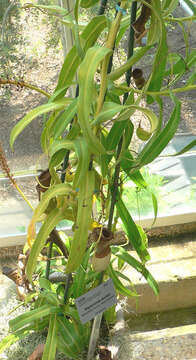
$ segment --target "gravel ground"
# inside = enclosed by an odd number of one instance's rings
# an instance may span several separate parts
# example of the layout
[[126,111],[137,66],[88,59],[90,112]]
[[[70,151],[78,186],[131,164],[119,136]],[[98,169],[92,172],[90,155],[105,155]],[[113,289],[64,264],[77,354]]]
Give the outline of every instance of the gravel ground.
[[[0,342],[9,332],[9,321],[12,319],[28,310],[28,307],[23,306],[17,307],[21,304],[17,299],[16,289],[15,285],[12,281],[2,274],[2,267],[6,265],[12,268],[16,267],[16,258],[5,258],[0,260],[0,320]],[[33,333],[28,336],[12,345],[6,350],[0,354],[0,360],[27,360],[28,356],[32,353],[38,344],[45,342],[46,338],[42,333]],[[56,360],[68,360],[63,354],[59,354],[56,356]],[[18,307],[15,311],[11,313],[9,312]]]
[[134,341],[133,336],[129,331],[123,332],[117,334],[111,339],[110,348],[115,355],[113,359],[116,360],[181,360],[196,360],[196,334],[190,334],[174,336],[168,336],[166,330],[166,329],[163,336],[158,339],[154,339],[147,340],[141,339],[138,341]]

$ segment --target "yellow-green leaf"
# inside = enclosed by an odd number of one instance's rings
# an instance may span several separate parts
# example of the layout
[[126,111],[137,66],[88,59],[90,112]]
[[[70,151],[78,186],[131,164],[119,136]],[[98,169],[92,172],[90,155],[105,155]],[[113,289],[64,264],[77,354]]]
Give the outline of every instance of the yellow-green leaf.
[[32,110],[23,118],[15,125],[11,132],[10,139],[10,145],[13,150],[13,145],[15,141],[19,134],[23,131],[26,126],[30,124],[31,121],[40,115],[52,111],[59,110],[63,109],[66,105],[70,103],[72,101],[68,98],[65,98],[55,102],[49,103],[39,106]]
[[94,171],[87,171],[86,177],[80,183],[79,193],[78,198],[78,210],[76,224],[76,230],[75,230],[71,246],[70,254],[68,260],[66,268],[66,272],[68,273],[72,272],[76,270],[80,264],[83,258],[86,248],[87,244],[88,234],[89,225],[91,220],[92,206],[92,198],[94,190],[95,176]]
[[78,120],[84,136],[93,154],[98,154],[106,152],[104,148],[100,142],[97,137],[93,132],[90,122],[90,115],[92,106],[94,86],[94,76],[99,64],[104,58],[107,55],[112,51],[108,48],[100,47],[96,46],[89,49],[88,50],[84,59],[79,69],[78,76],[79,86],[80,90],[78,102]]
[[28,278],[31,283],[32,279],[32,275],[36,267],[37,259],[40,253],[40,252],[44,246],[49,235],[54,228],[60,221],[64,219],[64,215],[62,211],[60,209],[56,208],[56,209],[52,210],[47,217],[38,233],[37,237],[36,238],[31,249],[26,268],[26,273]]

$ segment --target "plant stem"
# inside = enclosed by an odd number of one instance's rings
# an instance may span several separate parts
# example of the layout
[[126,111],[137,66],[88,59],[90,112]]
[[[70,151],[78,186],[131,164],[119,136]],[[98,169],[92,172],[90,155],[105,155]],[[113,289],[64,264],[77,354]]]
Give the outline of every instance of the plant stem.
[[[109,54],[104,59],[101,71],[101,80],[99,96],[97,102],[97,107],[96,116],[98,115],[102,108],[104,101],[105,95],[107,88],[107,77],[108,67],[110,59],[111,54]],[[117,33],[119,29],[120,25],[121,19],[123,15],[121,11],[119,11],[114,21],[111,26],[106,44],[106,47],[112,50],[114,46]],[[127,1],[122,1],[121,4],[121,8],[124,9],[126,8]]]
[[68,149],[64,158],[62,169],[61,180],[63,184],[65,180],[65,172],[68,166],[70,152]]
[[[127,61],[133,55],[134,41],[134,34],[135,32],[132,26],[132,23],[134,23],[136,19],[137,7],[137,1],[134,1],[132,4],[131,14],[130,19],[129,36],[129,44],[128,48]],[[126,81],[128,86],[130,85],[130,81],[132,72],[132,66],[126,73]],[[126,93],[124,94],[123,103],[127,102],[126,101],[128,96],[128,93]]]
[[31,89],[44,95],[49,98],[50,98],[51,95],[45,91],[33,85],[27,83],[21,80],[21,81],[6,79],[4,79],[0,78],[0,85],[15,85],[21,88],[23,88],[23,87]]
[[46,265],[46,271],[45,276],[47,280],[49,278],[50,268],[50,261],[52,253],[53,241],[51,241],[49,245],[47,257],[48,257]]
[[[113,219],[116,200],[118,190],[118,186],[120,171],[120,162],[118,162],[119,157],[122,149],[123,140],[123,136],[121,138],[118,145],[116,158],[117,162],[115,169],[112,190],[111,189],[112,195],[110,209],[109,215],[108,226],[107,226],[110,231],[112,229],[112,225]],[[137,3],[135,0],[132,4],[130,20],[130,21],[129,44],[127,57],[128,59],[133,55],[134,41],[134,30],[131,25],[135,20],[136,18],[137,7]],[[127,71],[126,76],[126,80],[128,85],[130,84],[131,74],[132,70],[131,69]],[[128,96],[128,93],[125,93],[124,96],[123,102],[124,104]]]
[[116,88],[127,91],[131,91],[131,90],[139,94],[146,95],[157,96],[155,95],[166,96],[170,96],[170,93],[180,93],[194,90],[196,89],[196,85],[190,85],[186,87],[182,88],[177,88],[168,90],[156,91],[142,91],[132,87],[124,86],[120,86],[120,85]]
[[[118,162],[115,168],[113,184],[111,192],[112,192],[111,202],[109,215],[108,226],[107,225],[108,230],[110,230],[112,229],[112,225],[114,213],[114,211],[116,200],[118,189],[118,185],[120,170],[120,162]],[[118,161],[122,147],[123,139],[121,136],[121,138],[118,145],[117,154],[117,159]]]
[[[70,151],[68,150],[65,155],[62,169],[63,171],[61,177],[61,181],[64,182],[65,180],[65,170],[66,170],[68,166],[69,160]],[[72,279],[72,273],[69,273],[67,278],[66,287],[65,285],[64,299],[64,303],[66,303],[68,294],[68,292]],[[75,97],[78,97],[79,93],[79,86],[77,85]],[[69,131],[71,130],[73,121],[74,120],[73,118],[70,124]]]
[[[112,229],[114,211],[118,189],[118,185],[120,172],[120,162],[117,162],[115,169],[113,181],[112,192],[112,196],[109,215],[108,226],[107,225],[108,231]],[[100,324],[101,326],[102,313],[95,317],[93,324],[89,346],[87,360],[91,360],[93,358],[99,334]],[[103,65],[102,70],[102,91],[100,91],[100,96],[98,100],[98,104],[97,113],[100,111],[104,100],[107,84],[107,80],[108,66],[110,57],[108,57]],[[130,43],[128,53],[128,58],[133,55],[134,34],[130,29]],[[137,3],[134,2],[132,5],[131,16],[131,23],[135,21],[133,14],[134,12],[136,17]],[[123,142],[123,138],[122,136],[118,144],[117,155],[117,161],[121,152]],[[117,31],[113,40],[111,35],[111,43],[108,41],[107,45],[114,47],[116,35]],[[99,285],[103,281],[104,273],[105,272],[101,272],[100,274]],[[126,77],[128,85],[131,77],[131,72]],[[119,14],[118,12],[116,19],[118,25]],[[110,41],[110,36],[108,36],[108,40]],[[122,7],[122,2],[121,5]],[[115,30],[115,25],[114,28]],[[125,103],[125,98],[124,101]]]
[[25,195],[17,184],[14,178],[12,173],[10,171],[7,161],[2,144],[1,145],[1,141],[0,144],[0,169],[1,167],[3,172],[10,181],[12,184],[14,186],[21,196],[26,202],[32,210],[34,210],[33,207],[29,201],[26,197]]
[[68,291],[72,281],[72,273],[69,273],[67,278],[66,287],[65,285],[64,299],[64,303],[66,304],[68,296]]
[[192,21],[196,20],[196,16],[191,16],[187,17],[176,18],[168,17],[164,17],[165,22],[166,21],[177,22]]
[[32,210],[34,211],[34,208],[33,207],[25,195],[16,183],[14,184],[16,185],[14,185],[18,192],[19,192],[21,196]]
[[105,11],[107,3],[107,0],[102,0],[99,8],[98,15],[103,15]]
[[[91,333],[89,345],[88,349],[87,360],[89,360],[93,359],[96,347],[100,329],[102,317],[102,313],[100,314],[99,314],[94,318],[93,325]],[[102,0],[100,6],[98,13],[98,15],[102,15],[104,13],[106,5],[107,5],[107,0]],[[99,283],[100,285],[102,283],[104,275],[104,271],[103,270],[100,274]],[[107,74],[109,70],[109,61],[108,63],[106,73]],[[89,167],[93,166],[92,165],[92,162],[91,160]],[[110,60],[110,68],[112,67],[112,63]],[[113,45],[114,47],[115,40],[114,38],[114,42]],[[105,96],[104,94],[103,101]]]

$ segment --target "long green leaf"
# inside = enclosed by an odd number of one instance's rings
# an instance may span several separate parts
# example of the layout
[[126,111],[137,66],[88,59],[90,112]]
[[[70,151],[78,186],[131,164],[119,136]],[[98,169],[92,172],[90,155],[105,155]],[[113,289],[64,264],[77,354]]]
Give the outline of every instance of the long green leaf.
[[130,24],[130,15],[126,16],[124,16],[121,21],[120,27],[119,31],[117,35],[115,44],[116,48],[118,48],[120,40],[121,40],[125,33],[128,28],[129,28]]
[[169,54],[168,55],[168,62],[170,66],[171,67],[167,70],[165,72],[164,76],[174,75],[179,74],[179,73],[183,75],[183,74],[186,70],[186,65],[185,61],[181,55],[175,53],[171,53]]
[[134,52],[134,55],[129,59],[128,59],[126,63],[114,71],[113,71],[109,74],[108,75],[108,80],[110,80],[114,81],[121,77],[124,73],[128,70],[137,62],[141,59],[152,46],[153,45],[148,45]]
[[140,167],[149,163],[153,161],[162,151],[173,137],[178,127],[178,126],[180,119],[180,111],[181,105],[180,101],[176,98],[172,98],[175,102],[175,107],[169,120],[167,124],[163,130],[153,139],[148,143],[146,145],[143,149],[139,155],[135,164],[135,166],[139,165],[139,167]]
[[31,123],[31,121],[40,115],[41,115],[48,112],[62,109],[68,104],[70,103],[70,99],[69,98],[65,98],[60,100],[59,101],[46,104],[39,106],[32,110],[22,119],[15,125],[11,132],[10,139],[10,145],[12,149],[13,147],[13,145],[15,141],[18,136],[24,129],[27,125]]
[[93,47],[88,50],[84,59],[79,69],[78,76],[79,85],[80,91],[78,101],[78,120],[84,136],[93,154],[97,154],[104,153],[105,149],[93,132],[90,123],[90,116],[93,99],[94,87],[94,76],[99,64],[104,58],[107,55],[112,51],[108,48],[98,47]]
[[194,140],[187,145],[181,150],[178,152],[174,154],[168,155],[169,156],[177,156],[181,155],[186,152],[188,151],[195,146],[196,146],[196,140]]
[[110,264],[107,269],[107,271],[110,277],[112,278],[115,288],[121,295],[131,297],[136,296],[136,293],[132,291],[123,285],[119,278],[118,273],[113,269],[112,264]]
[[63,149],[69,150],[73,150],[75,149],[74,146],[74,142],[70,140],[65,139],[67,138],[62,138],[64,139],[54,141],[51,145],[50,148],[49,152],[51,159],[53,156],[53,155]]
[[115,149],[119,142],[123,132],[127,125],[126,121],[118,121],[120,122],[115,122],[111,128],[109,132],[107,137],[106,138],[106,142],[105,147],[107,151],[110,151],[115,150]]
[[85,289],[86,283],[85,281],[86,277],[86,272],[89,261],[90,255],[90,249],[88,249],[88,250],[85,254],[82,262],[80,266],[76,272],[74,277],[73,284],[73,294],[75,299],[85,293]]
[[155,279],[154,278],[142,263],[141,263],[133,257],[124,249],[120,246],[116,247],[112,246],[111,249],[113,254],[118,257],[125,261],[128,264],[134,268],[144,276],[148,283],[151,287],[156,295],[160,294],[159,293],[159,290],[158,285]]
[[9,321],[9,324],[12,331],[16,331],[22,328],[26,325],[28,325],[32,323],[36,320],[40,320],[45,317],[51,314],[55,314],[55,313],[59,312],[59,307],[57,307],[47,304],[44,305],[36,309],[26,312],[21,315],[20,315],[14,319]]
[[80,318],[78,312],[75,307],[71,306],[68,307],[67,306],[65,312],[64,310],[65,315],[72,319],[73,320],[72,322],[77,336],[81,338],[82,338],[82,343],[84,347],[88,344],[89,337],[90,335],[91,325],[88,321],[86,324],[82,324],[80,320]]
[[[129,171],[133,168],[134,160],[132,154],[128,151],[130,150],[126,150],[122,155],[121,160],[121,166],[124,171],[128,176],[136,185],[137,187],[145,190],[148,191],[148,185],[139,170],[135,171],[133,174]],[[158,211],[158,204],[156,196],[151,192],[152,201],[154,213],[154,217],[153,224],[155,223],[157,217]]]
[[60,184],[52,185],[43,195],[40,202],[34,212],[31,222],[33,223],[37,221],[38,221],[39,217],[43,214],[47,207],[51,199],[52,199],[58,196],[68,195],[71,193],[72,189],[72,187],[68,184],[62,183],[64,184]]
[[75,330],[73,323],[66,319],[66,317],[62,318],[58,317],[57,321],[58,321],[59,330],[58,341],[58,345],[59,350],[68,355],[69,357],[78,359],[78,356],[80,353],[84,348],[84,346],[81,340],[82,340],[81,336],[80,336],[78,331]]
[[122,152],[126,149],[128,149],[131,142],[134,131],[134,126],[131,120],[128,120],[127,123],[126,130],[124,132],[123,137],[123,141]]
[[40,253],[40,252],[44,246],[47,239],[50,233],[59,222],[64,219],[64,215],[62,211],[58,208],[51,211],[45,220],[33,244],[28,260],[26,270],[27,276],[30,282],[32,281],[32,275],[36,267],[37,259]]
[[67,107],[61,115],[57,118],[55,123],[54,124],[51,129],[51,133],[54,135],[54,139],[56,139],[63,134],[63,133],[68,125],[74,117],[77,111],[77,99],[74,99],[71,104],[67,106]]
[[147,37],[147,44],[154,44],[162,42],[162,38],[163,34],[162,33],[163,29],[162,28],[164,24],[163,19],[162,21],[161,6],[161,0],[151,0],[150,3],[151,7],[150,26],[148,30]]
[[152,225],[153,226],[156,221],[158,213],[158,202],[156,197],[152,191],[151,195],[152,197],[152,201],[154,213],[154,219]]
[[53,315],[50,315],[49,323],[49,327],[48,331],[47,338],[44,348],[43,357],[42,355],[42,360],[55,360],[56,351],[57,345],[57,330],[58,332],[57,315],[55,314],[51,314]]
[[179,0],[166,0],[162,2],[162,6],[164,11],[164,16],[167,16],[173,12],[178,5],[179,4]]
[[186,83],[186,86],[192,85],[196,83],[196,72],[194,73],[192,73],[190,77],[188,79]]
[[75,3],[74,10],[74,14],[76,22],[77,23],[78,23],[79,9],[80,0],[76,0]]
[[108,153],[109,152],[113,152],[113,154],[105,154],[101,156],[102,171],[102,175],[105,176],[106,176],[109,163],[114,155],[115,155],[115,150],[118,144],[123,133],[123,132],[127,126],[127,121],[123,121],[121,122],[115,122],[111,128],[106,138],[103,138],[102,140],[104,139],[104,146]]
[[74,142],[76,153],[76,154],[78,158],[78,165],[74,176],[73,187],[74,189],[78,187],[84,177],[86,176],[88,169],[90,161],[90,152],[85,138],[83,137],[78,137]]
[[94,190],[95,182],[95,175],[93,170],[87,172],[86,177],[80,183],[78,198],[78,208],[76,226],[76,230],[75,230],[71,246],[71,248],[66,268],[66,272],[69,273],[75,271],[81,263],[86,249],[88,237],[88,230],[91,219],[92,205],[92,198]]
[[[159,91],[161,88],[164,76],[165,69],[167,61],[167,52],[168,54],[167,40],[166,31],[164,21],[160,18],[162,17],[157,17],[160,13],[160,7],[161,9],[160,1],[154,0],[152,2],[153,7],[156,11],[156,15],[155,15],[154,11],[151,16],[151,26],[148,35],[148,42],[150,42],[150,44],[154,43],[155,39],[156,38],[153,38],[158,36],[159,40],[159,43],[155,58],[152,69],[152,74],[150,83],[148,89],[150,91]],[[147,97],[148,103],[152,103],[153,99],[151,97]]]
[[151,110],[147,108],[142,107],[137,105],[130,105],[125,107],[128,109],[124,111],[119,115],[117,120],[119,121],[126,120],[130,117],[135,110],[137,110],[143,113],[148,119],[150,123],[151,127],[150,133],[154,132],[157,128],[159,124],[159,120],[155,113]]
[[137,227],[130,214],[122,200],[123,199],[118,198],[116,205],[118,213],[122,221],[128,237],[130,244],[132,244],[137,253],[143,262],[145,262],[150,259],[150,257],[145,245],[141,237]]
[[122,105],[117,104],[113,102],[105,102],[103,106],[102,110],[94,120],[92,123],[92,125],[97,125],[109,120],[113,120],[112,119],[117,113],[122,111],[122,110],[126,108]]
[[[75,45],[69,52],[66,57],[60,73],[58,83],[55,91],[60,89],[66,86],[66,84],[68,88],[73,79],[76,71],[81,62],[80,56],[79,58]],[[86,50],[93,45],[101,33],[107,25],[107,21],[106,17],[104,15],[100,16],[94,17],[84,30],[81,35],[81,40],[84,51],[88,51]]]
[[129,150],[127,150],[123,152],[120,158],[120,160],[121,166],[123,170],[132,181],[140,188],[146,189],[148,185],[142,175],[138,170],[131,174],[130,171],[133,167],[133,165],[135,162],[135,161],[132,155]]
[[190,69],[194,64],[195,66],[196,60],[196,49],[193,49],[188,56],[187,61],[187,67]]
[[28,327],[24,329],[16,332],[12,334],[10,334],[4,338],[3,339],[0,343],[0,353],[2,353],[4,351],[13,344],[18,341],[22,339],[28,335],[32,330],[31,327]]
[[84,8],[88,8],[93,6],[100,0],[81,0],[80,5],[80,6]]

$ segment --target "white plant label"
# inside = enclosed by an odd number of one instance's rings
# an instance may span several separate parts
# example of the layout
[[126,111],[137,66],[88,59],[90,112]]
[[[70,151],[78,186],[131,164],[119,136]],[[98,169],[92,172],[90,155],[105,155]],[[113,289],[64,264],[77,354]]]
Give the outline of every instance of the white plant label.
[[97,315],[104,312],[106,310],[110,307],[117,303],[117,300],[115,291],[112,279],[109,279],[109,280],[103,283],[92,290],[79,297],[75,300],[76,305],[82,324],[84,324],[90,320],[91,320]]

